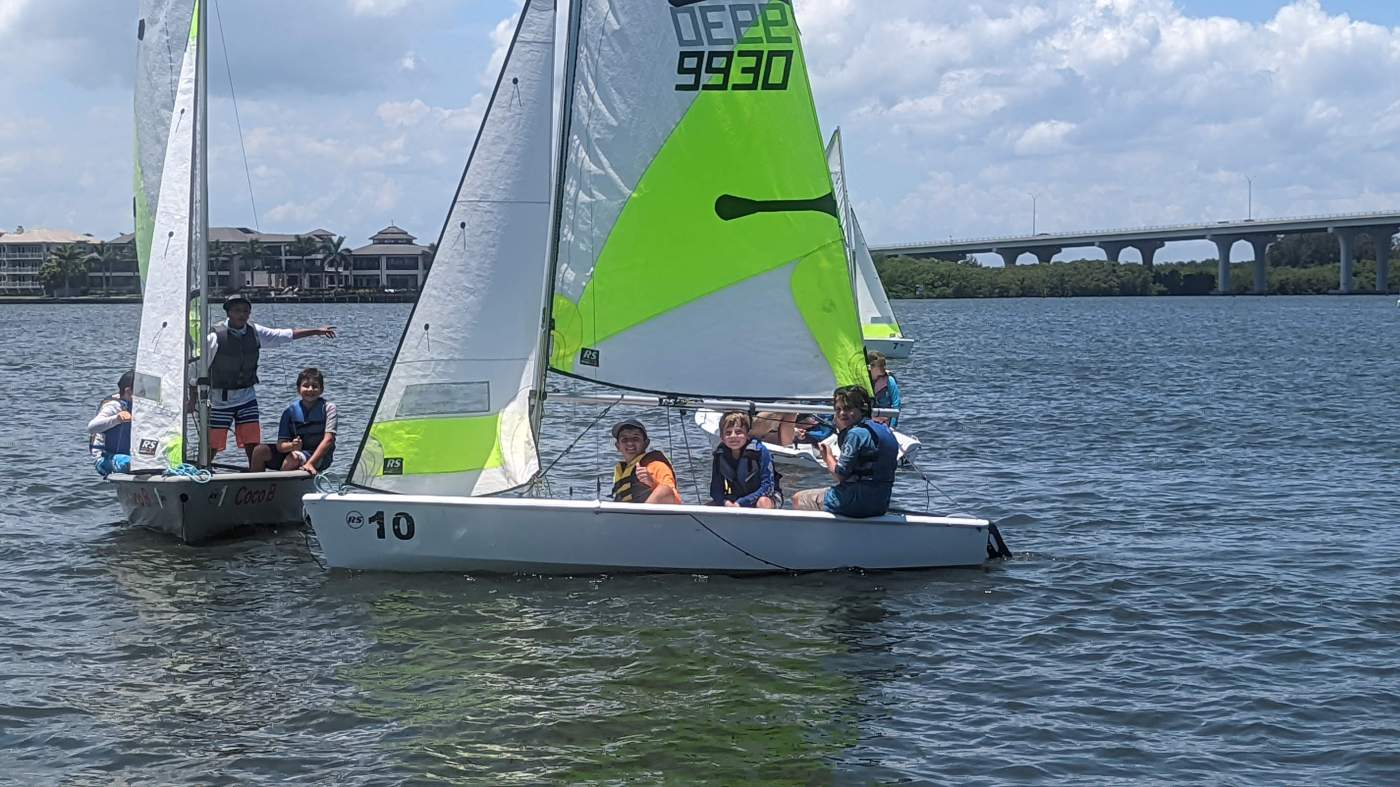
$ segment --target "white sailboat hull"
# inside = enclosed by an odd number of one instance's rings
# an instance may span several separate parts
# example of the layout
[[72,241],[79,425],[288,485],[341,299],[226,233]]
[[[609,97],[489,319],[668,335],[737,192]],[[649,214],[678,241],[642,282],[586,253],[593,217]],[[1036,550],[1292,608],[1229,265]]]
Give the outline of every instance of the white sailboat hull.
[[203,484],[191,477],[177,476],[112,474],[107,479],[115,488],[128,523],[171,535],[185,544],[196,544],[226,536],[242,528],[302,522],[302,496],[314,490],[314,478],[302,471],[280,472],[257,473],[218,473]]
[[879,351],[889,359],[901,360],[909,358],[916,340],[903,337],[880,339],[865,339],[864,344],[867,351]]
[[[802,443],[795,445],[780,445],[764,441],[764,447],[768,449],[776,464],[826,469],[819,449],[814,444]],[[694,418],[697,425],[706,433],[712,447],[720,443],[719,426],[723,414],[716,411],[702,409],[696,411]],[[921,447],[919,438],[895,430],[894,434],[899,445],[898,459],[902,467],[916,455]],[[824,441],[833,448],[835,456],[839,458],[840,450],[834,436]]]
[[887,570],[980,565],[989,558],[990,522],[970,518],[897,515],[854,520],[818,512],[507,498],[474,498],[366,493],[305,495],[302,502],[330,567],[382,571],[562,574],[615,573],[706,573],[733,574],[861,568]]

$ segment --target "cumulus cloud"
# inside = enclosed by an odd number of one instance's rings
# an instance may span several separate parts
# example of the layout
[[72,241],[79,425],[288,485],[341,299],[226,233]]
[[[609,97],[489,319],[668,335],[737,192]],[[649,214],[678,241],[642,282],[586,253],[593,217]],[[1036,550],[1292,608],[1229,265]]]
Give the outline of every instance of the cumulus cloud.
[[[979,0],[975,3],[930,3],[924,0],[804,0],[796,6],[823,126],[843,125],[851,193],[867,235],[876,243],[1029,232],[1033,192],[1041,231],[1214,220],[1244,216],[1247,175],[1252,178],[1256,217],[1400,207],[1400,187],[1385,175],[1400,166],[1400,29],[1329,11],[1317,0],[1293,0],[1266,19],[1189,15],[1173,0]],[[520,0],[304,0],[243,0],[221,7],[254,183],[265,228],[295,231],[321,225],[358,238],[394,219],[421,235],[435,235],[515,27]],[[0,101],[37,110],[0,119],[0,220],[115,234],[129,227],[131,65],[134,61],[132,4],[67,0],[0,0],[0,50],[7,53],[7,79],[0,83]],[[241,151],[228,97],[221,43],[211,51],[213,220],[252,225]]]
[[1189,16],[1169,0],[992,0],[956,6],[908,0],[887,0],[876,13],[848,0],[814,0],[799,8],[824,126],[843,125],[853,199],[869,236],[878,242],[1029,232],[1032,192],[1039,194],[1037,226],[1043,231],[1244,217],[1247,176],[1254,178],[1254,215],[1287,215],[1400,207],[1400,187],[1381,176],[1399,163],[1394,107],[1400,106],[1400,30],[1330,13],[1316,0],[1295,0],[1264,21]]

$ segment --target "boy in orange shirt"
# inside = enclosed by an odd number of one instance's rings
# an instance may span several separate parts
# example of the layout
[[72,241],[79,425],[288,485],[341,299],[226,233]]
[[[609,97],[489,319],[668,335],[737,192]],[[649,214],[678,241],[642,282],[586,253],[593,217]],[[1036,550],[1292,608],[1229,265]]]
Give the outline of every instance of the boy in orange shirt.
[[621,458],[614,468],[613,500],[617,502],[681,504],[673,466],[661,451],[648,451],[649,439],[645,427],[636,419],[627,419],[613,426],[611,431]]

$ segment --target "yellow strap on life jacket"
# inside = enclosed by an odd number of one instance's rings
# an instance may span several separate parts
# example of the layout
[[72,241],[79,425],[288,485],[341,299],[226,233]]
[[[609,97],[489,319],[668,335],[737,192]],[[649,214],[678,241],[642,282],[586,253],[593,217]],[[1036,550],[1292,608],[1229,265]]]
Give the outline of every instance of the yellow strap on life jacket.
[[630,480],[637,465],[647,455],[643,453],[626,463],[619,462],[614,465],[614,483],[613,494],[614,500],[631,500],[631,485]]

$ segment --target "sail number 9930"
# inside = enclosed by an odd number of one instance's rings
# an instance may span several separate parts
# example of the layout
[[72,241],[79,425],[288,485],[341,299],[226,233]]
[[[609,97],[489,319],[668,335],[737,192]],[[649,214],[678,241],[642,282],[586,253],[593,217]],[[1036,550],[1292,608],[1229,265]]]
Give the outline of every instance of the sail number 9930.
[[791,76],[794,53],[789,49],[753,50],[683,50],[679,51],[676,74],[685,79],[675,85],[675,91],[717,91],[786,90]]
[[[410,540],[414,537],[416,528],[413,517],[405,512],[396,512],[391,515],[390,524],[393,535],[400,540]],[[376,538],[381,539],[386,539],[386,519],[384,511],[376,511],[367,519],[370,523],[376,525]]]

